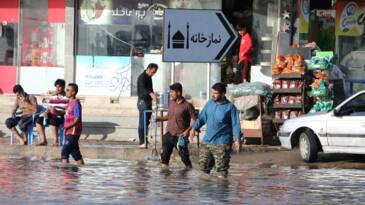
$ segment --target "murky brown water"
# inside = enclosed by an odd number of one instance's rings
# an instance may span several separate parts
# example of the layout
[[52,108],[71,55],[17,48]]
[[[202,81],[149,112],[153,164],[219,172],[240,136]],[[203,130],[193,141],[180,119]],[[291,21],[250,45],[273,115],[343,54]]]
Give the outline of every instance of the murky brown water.
[[221,180],[203,175],[195,170],[186,172],[178,164],[172,164],[172,169],[170,173],[161,173],[158,167],[158,162],[149,161],[137,162],[114,160],[87,160],[87,165],[79,168],[75,167],[62,168],[58,161],[33,160],[28,158],[0,158],[0,204],[271,204],[361,204],[365,199],[365,174],[364,170],[338,169],[310,169],[303,167],[294,168],[271,165],[247,165],[239,166],[233,163],[228,180]]

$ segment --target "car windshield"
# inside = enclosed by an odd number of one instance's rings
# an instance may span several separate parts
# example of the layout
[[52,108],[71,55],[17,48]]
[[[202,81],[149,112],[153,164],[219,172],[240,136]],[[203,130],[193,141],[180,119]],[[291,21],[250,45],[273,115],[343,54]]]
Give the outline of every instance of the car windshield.
[[339,111],[342,114],[340,115],[358,116],[364,116],[365,114],[365,93],[361,93],[345,104],[341,107]]

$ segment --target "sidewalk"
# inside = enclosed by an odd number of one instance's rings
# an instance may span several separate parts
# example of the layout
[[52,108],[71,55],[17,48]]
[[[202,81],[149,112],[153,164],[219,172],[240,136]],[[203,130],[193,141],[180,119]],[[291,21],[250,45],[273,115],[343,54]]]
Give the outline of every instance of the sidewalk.
[[[147,156],[152,156],[153,147],[151,144],[148,149],[138,148],[137,143],[123,142],[111,142],[86,140],[82,140],[80,143],[80,149],[84,158],[89,159],[107,159],[130,160],[132,161],[145,160]],[[20,145],[8,145],[3,138],[0,142],[0,156],[12,156],[33,157],[43,159],[60,159],[61,147],[47,146],[38,146],[30,145],[26,146]],[[246,145],[244,145],[240,154],[238,155],[246,155],[250,153],[260,153],[273,152],[283,150],[277,146]],[[192,160],[197,160],[199,152],[196,144],[190,144],[189,148]],[[180,161],[179,155],[175,149],[171,159]],[[158,144],[157,151],[159,156],[161,152],[161,148]],[[238,158],[234,161],[240,161]],[[231,156],[237,155],[236,153]]]
[[[132,139],[138,140],[138,110],[136,106],[137,101],[137,97],[121,97],[118,103],[111,103],[109,97],[97,97],[83,96],[82,98],[83,114],[83,134],[81,135],[81,139],[86,140],[118,141],[128,141]],[[4,123],[6,119],[10,116],[10,111],[15,99],[15,95],[0,95],[0,137],[10,137],[10,130],[7,129]],[[47,139],[52,139],[51,133],[49,128],[46,128],[46,133]],[[37,96],[39,104],[44,96]],[[203,105],[200,101],[197,105]],[[158,134],[160,134],[160,128],[158,128]],[[150,135],[155,132],[151,132]]]

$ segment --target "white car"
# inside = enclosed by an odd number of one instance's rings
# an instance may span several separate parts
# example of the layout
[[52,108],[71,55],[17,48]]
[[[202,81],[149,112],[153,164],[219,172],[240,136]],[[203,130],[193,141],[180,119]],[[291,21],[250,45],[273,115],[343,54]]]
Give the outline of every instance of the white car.
[[309,162],[313,162],[317,160],[318,152],[329,153],[365,154],[365,90],[355,94],[346,100],[331,111],[319,113],[309,114],[293,119],[285,121],[279,132],[279,136],[282,147],[289,149],[299,146],[301,156],[304,161]]

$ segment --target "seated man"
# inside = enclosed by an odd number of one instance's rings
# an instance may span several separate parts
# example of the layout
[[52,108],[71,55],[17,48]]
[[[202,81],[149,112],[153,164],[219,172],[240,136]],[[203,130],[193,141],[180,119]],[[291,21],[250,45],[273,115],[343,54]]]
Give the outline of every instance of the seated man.
[[42,146],[47,145],[47,140],[45,135],[44,124],[45,118],[47,124],[48,122],[51,126],[52,133],[54,140],[54,146],[58,146],[59,145],[58,138],[58,127],[64,123],[64,119],[65,109],[66,108],[69,101],[67,97],[66,98],[65,87],[65,81],[62,79],[57,79],[54,84],[55,88],[54,96],[53,94],[51,98],[50,98],[46,108],[45,112],[41,114],[37,121],[36,126],[39,132],[40,138],[40,142],[38,145]]
[[[32,95],[28,95],[24,90],[21,85],[15,85],[13,88],[13,92],[16,96],[16,100],[14,105],[12,109],[12,117],[7,119],[5,123],[8,129],[9,129],[14,133],[20,144],[25,145],[27,144],[27,131],[28,126],[32,123],[33,119],[32,120],[32,115],[37,112],[37,102],[36,98]],[[17,124],[23,133],[23,136],[21,136],[16,128]],[[18,108],[20,109],[21,113],[19,116],[16,116],[16,112]]]

